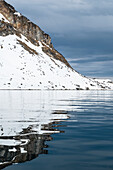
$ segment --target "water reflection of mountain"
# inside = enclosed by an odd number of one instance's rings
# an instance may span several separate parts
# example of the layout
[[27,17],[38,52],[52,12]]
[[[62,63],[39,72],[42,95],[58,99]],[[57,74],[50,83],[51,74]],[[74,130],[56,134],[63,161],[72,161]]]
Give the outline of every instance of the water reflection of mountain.
[[[62,120],[56,119],[51,123],[44,125],[42,124],[40,128],[40,132],[42,132],[42,134],[37,134],[36,129],[34,131],[32,128],[31,129],[32,125],[22,131],[19,135],[13,136],[1,136],[0,139],[0,169],[6,168],[5,167],[13,164],[25,162],[34,159],[40,155],[38,154],[48,154],[48,149],[47,151],[48,145],[46,145],[46,141],[50,141],[54,138],[51,137],[51,134],[55,133],[59,133],[63,132],[59,130],[59,127],[62,126],[59,121],[63,121]],[[60,117],[65,115],[65,118],[68,117],[66,113],[54,113],[55,117],[60,115]],[[36,128],[36,124],[35,123],[35,128]],[[39,126],[37,123],[37,127]],[[3,132],[3,129],[2,130]]]
[[[27,161],[29,161],[37,157],[38,157],[39,154],[47,154],[48,151],[43,149],[47,147],[45,143],[45,141],[50,140],[52,140],[53,139],[49,136],[51,135],[42,135],[30,134],[32,135],[28,135],[24,137],[24,141],[26,139],[28,142],[26,144],[22,144],[22,142],[20,145],[12,146],[14,145],[10,146],[0,145],[0,169],[2,169],[7,166],[12,164],[13,163],[21,163]],[[20,142],[22,140],[21,136],[20,138]]]
[[[51,152],[51,155],[44,155],[37,159],[23,165],[6,167],[6,169],[23,169],[27,166],[28,169],[41,169],[39,168],[46,169],[48,161],[52,161],[48,165],[48,169],[59,169],[59,167],[66,169],[93,169],[98,169],[99,166],[101,170],[107,168],[109,163],[112,167],[112,150],[109,149],[112,148],[112,122],[112,110],[113,93],[110,91],[42,91],[0,91],[0,163],[0,169],[13,163],[28,161],[33,159],[39,156],[39,154],[46,154]],[[48,147],[49,142],[45,142],[48,140],[52,140],[51,135],[53,133],[60,133],[62,122],[60,125],[60,121],[67,120],[69,114],[70,118],[66,123],[67,127],[67,132],[65,136],[61,137],[61,135],[55,135],[56,141],[50,142],[50,148],[50,152]],[[68,110],[68,115],[66,113]]]
[[0,169],[1,169],[13,163],[19,163],[32,160],[32,159],[36,158],[40,154],[47,154],[47,148],[46,141],[51,140],[52,140],[51,134],[57,133],[61,133],[60,128],[60,121],[64,121],[64,120],[68,119],[68,114],[67,116],[66,111],[62,111],[62,106],[60,106],[59,99],[61,98],[62,94],[60,96],[58,92],[44,91],[0,91]]

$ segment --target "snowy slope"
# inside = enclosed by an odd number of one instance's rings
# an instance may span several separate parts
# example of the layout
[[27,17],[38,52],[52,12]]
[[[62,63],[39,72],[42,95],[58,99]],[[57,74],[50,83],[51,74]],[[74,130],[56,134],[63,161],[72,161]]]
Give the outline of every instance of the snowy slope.
[[[10,36],[0,37],[0,89],[101,89],[100,83],[97,83],[97,80],[87,79],[89,78],[84,77],[75,71],[68,67],[63,63],[60,61],[56,60],[53,58],[51,58],[42,51],[42,45],[40,41],[40,46],[38,47],[34,45],[23,36],[19,37],[15,35],[8,35]],[[110,88],[113,87],[113,84],[107,82],[103,83],[103,80],[101,83],[103,87],[109,86]],[[24,43],[30,48],[31,52],[22,47],[22,43],[20,43],[20,41]],[[31,53],[34,52],[35,50],[35,53]]]

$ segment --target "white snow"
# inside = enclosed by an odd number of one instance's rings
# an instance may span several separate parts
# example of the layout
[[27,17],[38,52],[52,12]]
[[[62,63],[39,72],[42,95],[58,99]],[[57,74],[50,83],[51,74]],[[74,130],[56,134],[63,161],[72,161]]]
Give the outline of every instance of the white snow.
[[21,14],[19,12],[15,12],[14,14],[19,16],[20,18]]
[[9,24],[9,22],[0,12],[0,20],[6,22],[8,22]]
[[[0,89],[38,89],[42,90],[47,89],[57,89],[55,90],[62,89],[62,90],[69,89],[102,89],[101,85],[107,89],[112,88],[113,90],[113,83],[111,83],[107,81],[98,81],[94,79],[89,79],[85,77],[68,67],[63,63],[60,61],[50,57],[43,52],[42,49],[43,45],[39,42],[40,46],[39,47],[34,45],[23,36],[20,39],[18,36],[14,35],[10,35],[5,37],[0,36]],[[32,54],[27,51],[19,44],[18,40],[22,41],[24,43],[30,48],[36,51],[38,54]]]

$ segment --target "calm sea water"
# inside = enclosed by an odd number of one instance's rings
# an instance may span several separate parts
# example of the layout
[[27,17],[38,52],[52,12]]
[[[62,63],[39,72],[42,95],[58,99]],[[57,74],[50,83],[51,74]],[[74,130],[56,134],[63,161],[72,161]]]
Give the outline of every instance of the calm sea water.
[[13,170],[35,170],[39,169],[48,170],[108,170],[113,170],[113,91],[0,91],[0,169]]

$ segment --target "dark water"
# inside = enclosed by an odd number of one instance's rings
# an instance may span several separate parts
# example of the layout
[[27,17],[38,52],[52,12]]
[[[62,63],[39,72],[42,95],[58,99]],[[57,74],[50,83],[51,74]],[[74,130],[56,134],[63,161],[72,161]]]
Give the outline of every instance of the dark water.
[[0,91],[0,129],[1,127],[0,136],[0,169],[4,168],[4,166],[6,170],[35,170],[39,169],[48,170],[108,170],[113,170],[113,91],[46,91],[42,92],[38,91]]

